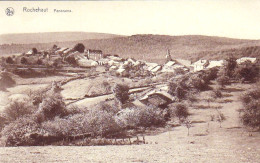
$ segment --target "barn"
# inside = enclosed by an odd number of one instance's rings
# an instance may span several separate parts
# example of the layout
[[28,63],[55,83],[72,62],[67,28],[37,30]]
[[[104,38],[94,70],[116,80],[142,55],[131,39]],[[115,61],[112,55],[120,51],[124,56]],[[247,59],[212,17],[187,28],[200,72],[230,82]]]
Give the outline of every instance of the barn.
[[103,54],[101,50],[97,50],[87,49],[86,51],[85,49],[85,54],[88,59],[91,59],[96,61],[103,58]]

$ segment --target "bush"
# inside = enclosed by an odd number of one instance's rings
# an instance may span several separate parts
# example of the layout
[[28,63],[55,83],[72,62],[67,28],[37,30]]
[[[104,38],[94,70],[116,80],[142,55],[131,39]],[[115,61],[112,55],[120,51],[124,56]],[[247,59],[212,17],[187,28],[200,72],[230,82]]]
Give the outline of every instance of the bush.
[[3,127],[7,124],[7,119],[4,114],[0,114],[0,131],[1,131]]
[[251,82],[255,82],[259,76],[259,68],[256,64],[252,64],[249,60],[248,62],[245,62],[238,66],[237,67],[235,70],[234,75],[236,78],[236,79],[241,81],[242,83],[246,81]]
[[83,53],[85,49],[85,46],[81,43],[79,43],[75,45],[73,49],[73,50],[77,51],[81,53]]
[[189,89],[187,85],[187,80],[189,80],[185,77],[182,78],[178,80],[175,80],[168,82],[168,93],[170,93],[172,95],[177,97],[177,100],[181,101],[182,100],[186,98],[186,95],[188,91],[187,90]]
[[212,97],[216,99],[217,98],[222,98],[223,97],[222,93],[220,89],[216,89],[212,91]]
[[37,71],[36,71],[30,68],[26,69],[15,69],[14,68],[13,73],[23,78],[27,78],[40,77],[45,75],[41,72]]
[[78,64],[75,58],[76,57],[70,56],[68,57],[64,60],[67,60],[65,61],[72,65],[77,65]]
[[3,141],[6,146],[22,146],[37,145],[40,143],[39,140],[36,139],[31,136],[31,135],[36,134],[42,135],[44,134],[44,130],[42,130],[38,124],[34,121],[32,117],[22,117],[24,118],[20,118],[15,121],[12,122],[3,128],[2,133],[1,131],[2,139]]
[[9,122],[12,121],[14,121],[19,118],[29,114],[32,114],[35,110],[36,109],[30,101],[13,101],[5,108],[4,113],[4,114],[6,118]]
[[105,93],[109,93],[111,91],[111,87],[109,83],[110,82],[104,81],[101,83],[101,87],[104,88],[105,92]]
[[115,100],[121,104],[125,104],[129,98],[128,91],[129,93],[129,87],[127,85],[117,84],[116,84],[113,89],[114,90],[112,90],[115,97]]
[[14,86],[16,82],[14,81],[16,80],[13,80],[9,73],[4,71],[5,72],[0,72],[0,90],[5,90],[6,88]]
[[48,94],[48,96],[44,99],[43,99],[42,103],[40,103],[39,107],[36,113],[37,121],[40,123],[47,120],[51,120],[55,118],[56,116],[60,117],[64,117],[64,116],[68,115],[68,111],[65,106],[65,104],[60,94],[56,93],[50,93],[52,94]]
[[12,58],[12,57],[9,56],[8,58],[7,56],[6,63],[10,64],[14,64],[14,62]]
[[[55,117],[54,120],[48,121],[42,123],[41,126],[48,134],[48,135],[58,137],[63,137],[65,139],[69,137],[70,135],[74,134],[73,131],[73,129],[79,129],[75,128],[79,126],[72,125],[71,121],[67,119],[64,119],[59,117]],[[78,122],[77,125],[80,123],[82,122]],[[78,133],[77,131],[76,133]]]
[[223,69],[219,71],[217,81],[218,84],[223,87],[226,85],[230,84],[230,78],[225,74],[225,70]]
[[47,90],[37,90],[39,91],[29,92],[29,95],[28,95],[31,99],[33,103],[33,105],[37,106],[38,107],[41,102],[42,104],[43,99],[46,98],[47,95],[46,94]]
[[89,132],[93,134],[94,135],[104,137],[111,134],[115,134],[118,131],[120,131],[120,128],[115,121],[114,116],[114,114],[110,112],[99,110],[91,110],[90,112],[86,114],[86,119],[85,123],[87,124],[89,128]]
[[234,71],[237,66],[236,58],[232,56],[228,57],[230,58],[227,58],[225,63],[224,64],[225,75],[230,78],[234,77],[233,76]]
[[241,114],[241,119],[244,125],[246,125],[255,128],[260,129],[260,90],[258,86],[257,90],[254,90],[247,93],[241,97],[241,100],[243,104],[243,108],[241,110],[242,116]]
[[39,51],[35,48],[32,48],[32,50],[33,54],[37,54],[38,52]]
[[165,122],[164,115],[161,110],[154,108],[148,107],[144,107],[142,108],[127,108],[119,112],[115,118],[118,125],[123,128],[132,128],[141,127],[160,126],[165,124]]
[[192,88],[194,88],[200,91],[207,90],[209,86],[208,85],[208,81],[203,80],[203,79],[201,76],[200,78],[198,74],[195,74],[191,76],[189,80],[189,86]]
[[205,75],[208,81],[217,79],[218,74],[219,70],[219,68],[215,67],[214,68],[208,69],[205,73]]
[[187,106],[183,104],[177,103],[178,104],[173,104],[171,108],[170,107],[171,117],[177,117],[181,122],[185,120],[190,114],[189,114]]
[[28,62],[26,58],[24,57],[22,57],[21,60],[21,64],[28,64]]
[[41,65],[43,64],[43,61],[40,59],[39,58],[36,62],[36,64]]
[[120,111],[120,108],[119,108],[114,105],[110,105],[104,102],[100,102],[97,106],[96,109],[101,111],[105,111],[109,113],[111,113],[115,115],[116,113]]

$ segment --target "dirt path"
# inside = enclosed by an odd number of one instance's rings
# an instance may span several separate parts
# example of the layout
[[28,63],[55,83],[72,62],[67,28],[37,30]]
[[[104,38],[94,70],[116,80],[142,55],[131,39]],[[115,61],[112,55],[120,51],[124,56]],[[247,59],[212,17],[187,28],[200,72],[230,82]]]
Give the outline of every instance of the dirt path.
[[[219,127],[219,123],[215,121],[211,121],[211,115],[217,114],[216,109],[209,108],[193,109],[191,111],[192,115],[190,120],[194,122],[193,127],[189,130],[191,135],[187,136],[187,128],[183,126],[173,128],[169,128],[169,131],[153,136],[147,136],[145,137],[148,144],[140,145],[110,146],[105,146],[71,147],[67,146],[59,147],[55,146],[35,147],[22,147],[0,148],[0,162],[121,162],[156,162],[160,163],[185,162],[212,162],[216,163],[250,162],[255,163],[260,161],[260,150],[259,146],[260,140],[260,133],[252,133],[252,136],[249,136],[248,132],[244,129],[239,121],[237,109],[242,106],[241,105],[237,98],[244,92],[242,91],[232,91],[225,93],[229,95],[218,102],[209,104],[213,106],[219,105],[224,106],[219,110],[228,118],[223,123],[221,128]],[[219,103],[224,100],[229,100],[229,103]],[[235,88],[238,86],[234,85],[228,88]],[[206,105],[206,102],[201,102],[201,105]],[[247,89],[247,86],[242,89]]]

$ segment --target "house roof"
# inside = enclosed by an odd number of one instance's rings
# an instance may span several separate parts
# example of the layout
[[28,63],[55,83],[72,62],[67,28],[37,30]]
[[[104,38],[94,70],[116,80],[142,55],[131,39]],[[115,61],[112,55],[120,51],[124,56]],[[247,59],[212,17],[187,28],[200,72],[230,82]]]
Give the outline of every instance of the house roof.
[[148,106],[146,105],[139,100],[134,100],[133,102],[129,102],[123,105],[122,108],[135,108],[133,107],[139,108],[143,108]]
[[193,63],[193,65],[201,65],[202,66],[207,64],[209,62],[207,60],[201,59],[203,60],[199,60]]
[[160,106],[167,105],[172,102],[172,100],[168,98],[168,97],[163,94],[158,92],[159,93],[154,93],[149,95],[147,98],[143,99],[142,98],[142,102],[143,102],[147,105]]
[[66,54],[67,53],[68,53],[74,49],[71,48],[69,48],[65,50],[62,52]]
[[209,61],[209,66],[208,64],[207,68],[219,67],[223,65],[224,64],[224,60],[220,60],[218,61]]
[[170,61],[166,63],[165,66],[172,66],[177,62],[171,61]]
[[64,48],[61,48],[55,52],[63,52],[68,49],[70,48],[62,47]]
[[125,71],[125,69],[121,68],[120,68],[116,71],[120,73],[121,73]]
[[257,60],[256,58],[248,57],[243,57],[241,58],[236,60],[237,63],[240,64],[244,62],[249,61],[253,63]]
[[91,53],[102,54],[102,51],[101,50],[87,49],[86,52]]
[[25,54],[30,55],[34,53],[32,52],[34,51],[30,50]]
[[162,67],[159,65],[150,70],[151,72],[155,72],[159,71]]
[[191,66],[191,61],[182,59],[175,59],[177,63],[178,63],[182,65],[187,67]]
[[149,98],[149,96],[156,94],[160,94],[160,95],[165,97],[172,101],[176,100],[174,99],[176,98],[168,93],[169,92],[163,91],[153,90],[149,92],[142,98],[141,99],[141,100],[145,100],[145,99]]
[[88,66],[88,67],[92,66],[96,66],[99,64],[95,61],[86,59],[79,59],[78,62],[80,66]]

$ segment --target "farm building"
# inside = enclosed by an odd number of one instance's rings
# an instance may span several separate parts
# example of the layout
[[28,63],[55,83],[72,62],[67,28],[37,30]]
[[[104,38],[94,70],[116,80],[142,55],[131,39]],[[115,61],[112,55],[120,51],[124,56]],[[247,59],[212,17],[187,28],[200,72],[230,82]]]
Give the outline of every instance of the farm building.
[[224,62],[224,60],[220,60],[218,61],[209,61],[209,65],[206,67],[209,68],[219,67],[223,66]]
[[96,50],[89,49],[85,50],[86,56],[89,58],[87,59],[98,60],[102,58],[103,58],[103,54],[101,50]]
[[169,67],[172,66],[177,62],[171,61],[169,61],[164,65]]
[[253,63],[255,63],[257,59],[256,58],[248,57],[243,57],[241,58],[236,60],[237,64],[240,64],[244,62],[249,61]]
[[111,60],[109,62],[108,60],[108,65],[111,66],[120,66],[120,62],[115,61]]
[[209,65],[209,61],[207,60],[198,60],[198,61],[192,64],[193,69],[194,67],[194,72],[199,71],[204,69]]
[[162,69],[162,66],[159,65],[157,66],[152,69],[151,70],[152,73],[155,73]]
[[132,102],[130,102],[122,105],[123,110],[125,108],[143,108],[148,107],[146,105],[139,100],[135,100]]
[[73,50],[72,48],[68,48],[67,50],[63,51],[63,55],[67,55],[71,53]]
[[120,62],[124,60],[123,59],[117,56],[114,56],[110,55],[106,57],[108,59],[116,62]]
[[33,55],[34,54],[32,50],[30,50],[25,54],[28,55]]
[[148,93],[147,93],[144,97],[140,99],[141,102],[149,106],[149,105],[158,107],[162,108],[166,108],[168,105],[168,104],[172,103],[175,99],[174,97],[165,91],[152,91]]
[[78,62],[79,66],[86,67],[94,67],[98,66],[98,63],[96,61],[92,60],[84,59],[82,58],[78,60]]
[[144,69],[150,71],[158,66],[160,64],[155,63],[145,62],[145,64]]
[[177,63],[186,67],[190,67],[191,65],[191,61],[182,59],[175,59],[176,63]]
[[69,48],[64,47],[62,48],[58,49],[60,50],[55,51],[55,54],[58,55],[63,55],[64,51],[68,50]]

